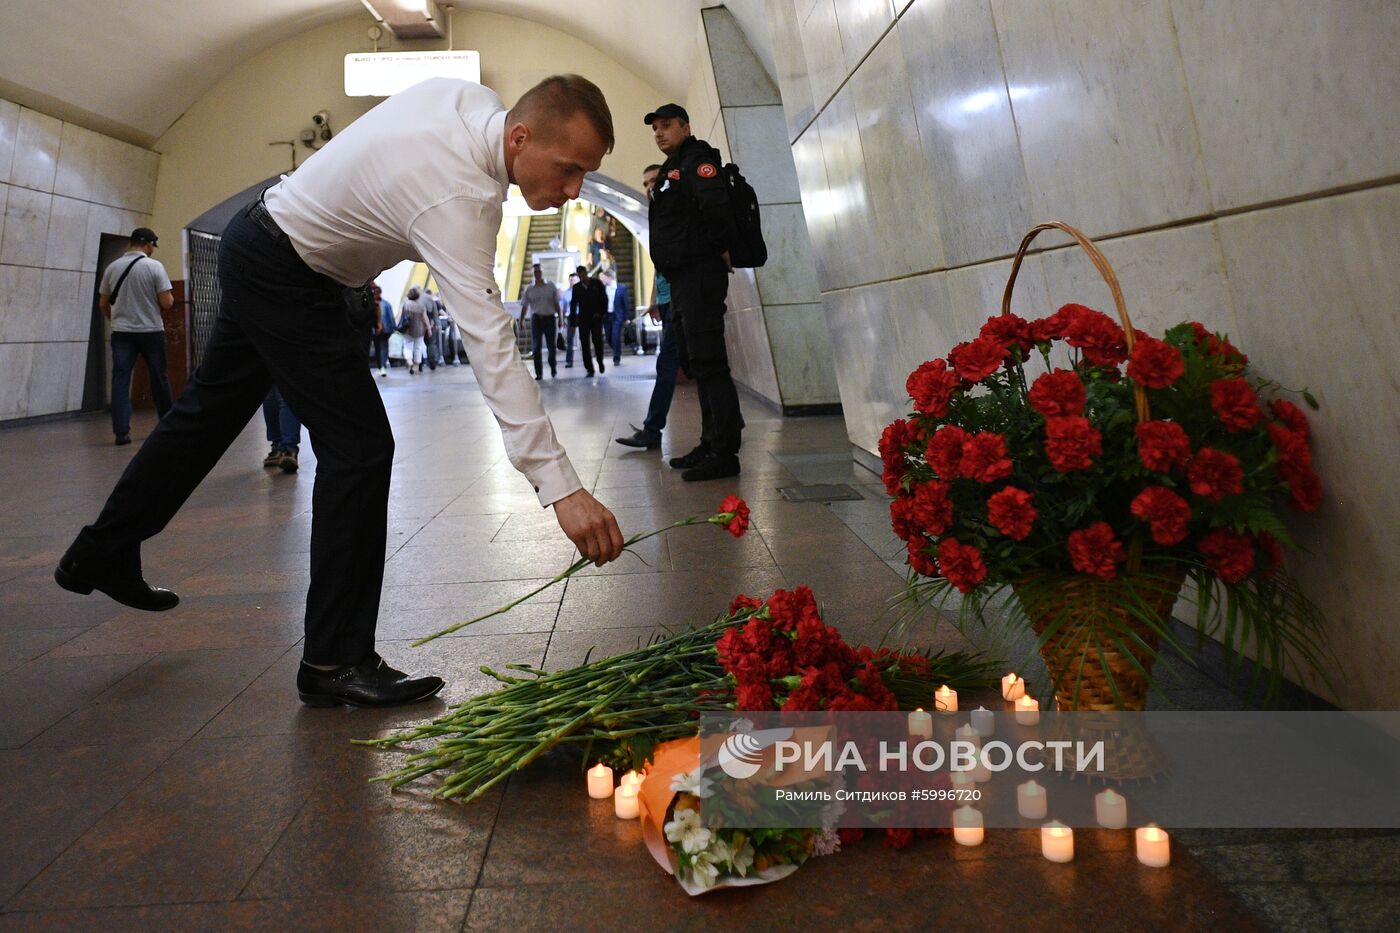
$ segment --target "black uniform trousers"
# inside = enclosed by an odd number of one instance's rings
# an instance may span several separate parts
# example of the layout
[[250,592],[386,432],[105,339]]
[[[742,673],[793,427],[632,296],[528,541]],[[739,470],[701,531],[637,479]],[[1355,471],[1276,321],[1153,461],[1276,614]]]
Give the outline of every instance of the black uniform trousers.
[[364,364],[363,336],[350,326],[341,285],[307,267],[258,201],[231,220],[220,243],[218,274],[223,299],[202,361],[187,389],[134,456],[95,523],[82,530],[70,553],[113,566],[139,567],[139,544],[163,529],[258,410],[273,382],[306,426],[317,459],[303,659],[318,665],[358,664],[372,652],[383,577],[393,436],[374,378]]
[[603,315],[580,312],[578,316],[578,329],[580,340],[583,364],[588,374],[593,374],[595,370],[592,358],[596,357],[597,368],[601,370],[604,365]]
[[702,417],[701,444],[717,455],[736,455],[740,449],[743,424],[737,391],[731,375],[724,335],[724,317],[729,274],[722,259],[716,258],[665,271],[671,286],[672,318],[680,366],[697,384]]

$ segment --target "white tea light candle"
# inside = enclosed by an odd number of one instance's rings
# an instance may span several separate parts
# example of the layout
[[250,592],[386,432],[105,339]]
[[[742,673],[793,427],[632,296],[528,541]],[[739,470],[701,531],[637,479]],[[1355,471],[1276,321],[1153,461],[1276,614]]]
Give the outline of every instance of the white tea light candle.
[[986,762],[985,751],[979,748],[976,757],[976,765],[972,772],[974,780],[979,783],[985,783],[991,781],[992,777],[992,771]]
[[1038,724],[1040,717],[1038,700],[1028,696],[1023,696],[1015,702],[1015,719],[1018,724],[1030,726]]
[[968,742],[980,748],[981,742],[981,736],[971,724],[965,724],[958,727],[954,732],[954,737],[955,741]]
[[1003,699],[1009,701],[1015,701],[1025,695],[1025,681],[1014,672],[1011,672],[1001,678]]
[[995,715],[984,707],[980,706],[970,713],[970,720],[973,727],[981,737],[987,737],[993,735],[995,730]]
[[613,795],[613,772],[611,768],[600,763],[587,771],[587,785],[589,797],[595,799],[605,799]]
[[1067,863],[1072,861],[1074,856],[1073,830],[1058,821],[1052,821],[1042,827],[1042,852],[1045,858],[1055,863]]
[[935,694],[935,707],[938,711],[946,713],[958,712],[958,701],[956,692],[944,684],[939,687]]
[[620,783],[621,787],[631,786],[639,789],[644,780],[644,776],[641,772],[634,770],[628,770],[622,777]]
[[624,783],[617,791],[614,796],[615,814],[619,819],[637,819],[639,815],[639,807],[638,784]]
[[908,714],[908,732],[910,736],[918,737],[924,739],[931,739],[933,732],[932,716],[921,708],[919,708]]
[[1017,795],[1017,806],[1019,815],[1025,819],[1042,820],[1046,818],[1048,811],[1048,800],[1046,788],[1031,780],[1019,785]]
[[1100,826],[1111,829],[1121,829],[1127,827],[1127,808],[1126,799],[1120,794],[1110,788],[1103,791],[1095,796],[1095,809],[1096,819]]
[[1144,865],[1150,867],[1167,867],[1170,862],[1170,846],[1168,834],[1152,823],[1136,830],[1136,853],[1139,861]]
[[981,812],[965,804],[953,813],[953,831],[955,842],[965,846],[976,846],[982,844],[984,837],[983,819]]

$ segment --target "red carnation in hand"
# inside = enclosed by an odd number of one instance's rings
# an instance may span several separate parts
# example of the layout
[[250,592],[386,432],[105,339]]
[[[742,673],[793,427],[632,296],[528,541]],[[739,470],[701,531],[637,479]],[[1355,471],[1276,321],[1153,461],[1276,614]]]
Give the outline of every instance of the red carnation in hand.
[[1264,418],[1264,414],[1259,405],[1256,393],[1242,377],[1213,380],[1210,387],[1211,404],[1223,424],[1232,431],[1251,428]]
[[1281,544],[1273,535],[1267,532],[1260,532],[1256,539],[1256,543],[1265,558],[1265,565],[1261,571],[1264,577],[1273,577],[1282,564],[1284,556]]
[[942,575],[959,590],[965,594],[970,592],[986,578],[987,570],[980,552],[975,546],[963,545],[953,538],[944,538],[938,545],[938,568]]
[[1185,373],[1185,363],[1179,350],[1164,341],[1148,336],[1139,336],[1131,353],[1126,374],[1145,388],[1164,389],[1171,385]]
[[979,338],[989,338],[1010,349],[1019,348],[1023,359],[1025,359],[1032,343],[1030,323],[1014,314],[1005,314],[991,317],[982,326],[979,332]]
[[1130,507],[1131,515],[1149,523],[1151,538],[1157,543],[1163,545],[1175,545],[1187,537],[1190,514],[1189,504],[1180,496],[1166,487],[1154,486],[1144,489],[1133,501]]
[[724,528],[737,538],[742,537],[747,530],[749,525],[750,510],[744,500],[734,495],[729,495],[722,501],[716,514],[707,520]]
[[946,532],[953,522],[953,508],[948,485],[941,482],[932,481],[918,485],[915,489],[912,502],[911,517],[915,525],[914,531],[939,536]]
[[1030,337],[1038,343],[1048,343],[1065,337],[1070,324],[1073,309],[1082,306],[1074,305],[1064,305],[1050,317],[1030,322]]
[[1012,464],[1007,454],[1005,439],[1004,435],[991,432],[981,432],[964,441],[959,468],[964,477],[983,483],[995,482],[1008,476],[1012,470]]
[[1176,471],[1184,467],[1189,460],[1191,454],[1189,438],[1183,428],[1178,423],[1167,421],[1149,421],[1136,427],[1140,460],[1148,469],[1164,473]]
[[1274,418],[1284,423],[1287,428],[1305,439],[1310,436],[1310,427],[1304,412],[1291,402],[1281,399],[1270,402],[1269,409]]
[[965,384],[973,384],[990,375],[998,369],[1006,359],[1008,350],[1005,344],[991,337],[979,337],[972,341],[959,344],[949,353],[949,360],[957,374]]
[[1086,391],[1078,373],[1066,370],[1056,370],[1042,375],[1035,380],[1028,394],[1031,407],[1044,417],[1077,416],[1082,415],[1086,404]]
[[919,574],[926,577],[939,577],[939,570],[932,558],[925,552],[928,541],[920,536],[914,536],[906,540],[909,565]]
[[1105,314],[1076,304],[1066,306],[1071,309],[1066,337],[1069,344],[1082,350],[1085,361],[1094,366],[1115,367],[1127,359],[1127,351],[1125,336],[1121,327]]
[[1088,469],[1102,452],[1101,434],[1084,417],[1054,417],[1046,419],[1046,452],[1052,466],[1060,472]]
[[1219,501],[1226,496],[1241,493],[1243,474],[1239,461],[1234,455],[1211,448],[1201,448],[1192,459],[1187,470],[1187,475],[1192,492],[1212,501]]
[[988,520],[1002,534],[1016,541],[1024,540],[1030,534],[1038,514],[1033,505],[1033,496],[1027,491],[1014,487],[1006,487],[988,498]]
[[1071,532],[1068,537],[1068,547],[1073,567],[1078,571],[1105,579],[1113,579],[1116,575],[1116,564],[1124,560],[1125,554],[1122,544],[1116,540],[1111,527],[1107,522],[1098,522],[1086,528]]
[[906,390],[913,401],[917,411],[934,418],[941,418],[947,414],[949,401],[954,391],[961,387],[957,375],[948,371],[947,364],[944,360],[938,359],[922,363],[906,380]]
[[901,490],[905,471],[905,454],[904,447],[912,441],[915,433],[914,427],[903,419],[897,419],[883,430],[879,445],[879,450],[883,465],[882,479],[888,494],[895,495]]
[[1253,570],[1255,558],[1253,545],[1249,537],[1221,527],[1209,533],[1199,541],[1198,546],[1211,570],[1225,583],[1238,583]]
[[960,465],[964,444],[972,436],[961,428],[954,425],[948,425],[938,429],[928,443],[925,453],[926,460],[931,469],[944,480],[952,480],[960,475]]

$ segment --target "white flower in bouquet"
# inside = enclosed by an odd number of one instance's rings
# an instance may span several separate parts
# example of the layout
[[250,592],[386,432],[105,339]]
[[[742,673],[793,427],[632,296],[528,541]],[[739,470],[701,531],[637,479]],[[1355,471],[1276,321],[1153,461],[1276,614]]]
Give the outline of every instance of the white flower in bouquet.
[[675,810],[674,820],[665,824],[664,831],[667,840],[672,843],[678,843],[686,854],[694,855],[703,852],[710,844],[712,837],[711,831],[702,825],[699,812],[692,809]]
[[691,874],[694,880],[705,888],[712,887],[718,880],[720,867],[712,853],[708,851],[704,851],[695,855],[691,861]]
[[826,856],[833,855],[840,851],[840,843],[839,836],[833,828],[824,827],[813,837],[812,846],[812,856]]
[[703,767],[698,767],[692,771],[677,775],[673,780],[670,787],[672,791],[689,794],[702,799],[713,795],[713,781],[705,777]]
[[755,851],[751,843],[746,839],[741,847],[736,852],[731,848],[730,864],[733,871],[741,877],[746,876],[753,865],[755,856]]

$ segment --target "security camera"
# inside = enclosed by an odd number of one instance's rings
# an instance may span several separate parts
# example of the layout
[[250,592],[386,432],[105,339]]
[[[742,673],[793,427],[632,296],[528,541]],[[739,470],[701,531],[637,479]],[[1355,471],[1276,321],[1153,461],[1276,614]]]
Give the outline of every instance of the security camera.
[[314,124],[321,126],[327,124],[329,116],[328,111],[322,110],[313,115],[312,119]]

